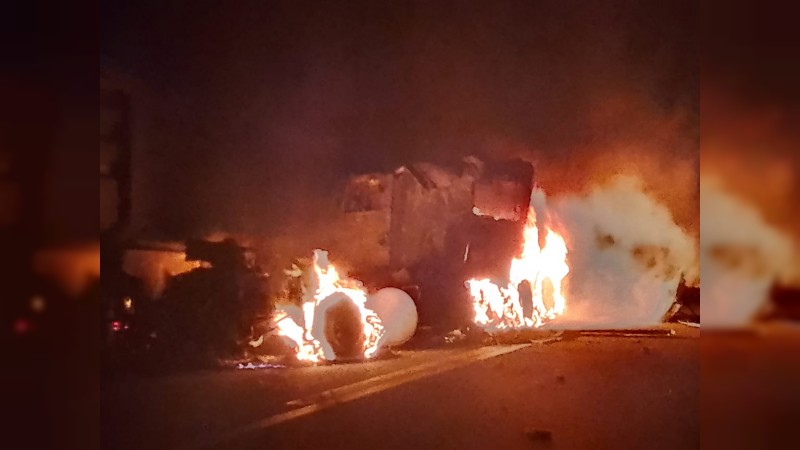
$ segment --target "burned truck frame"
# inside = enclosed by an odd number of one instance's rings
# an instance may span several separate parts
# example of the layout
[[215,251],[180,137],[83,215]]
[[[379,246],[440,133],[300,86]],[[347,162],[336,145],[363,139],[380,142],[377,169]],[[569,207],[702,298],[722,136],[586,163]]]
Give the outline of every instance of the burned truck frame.
[[470,320],[470,303],[463,285],[464,280],[477,276],[494,276],[508,272],[508,262],[519,250],[533,183],[533,166],[529,163],[518,160],[485,162],[469,156],[455,164],[417,163],[400,167],[391,173],[370,173],[352,176],[344,186],[338,216],[327,220],[326,236],[315,236],[337,261],[344,261],[353,275],[375,287],[400,287],[413,295],[419,311],[420,324],[447,327],[459,326]]

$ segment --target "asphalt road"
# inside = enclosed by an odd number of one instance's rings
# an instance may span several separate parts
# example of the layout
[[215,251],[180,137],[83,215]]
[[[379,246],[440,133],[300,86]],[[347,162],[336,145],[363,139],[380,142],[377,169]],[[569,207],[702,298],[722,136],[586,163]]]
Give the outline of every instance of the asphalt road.
[[103,448],[248,448],[271,449],[497,449],[504,448],[679,449],[700,447],[700,403],[699,330],[676,325],[677,335],[669,337],[633,337],[577,336],[545,344],[467,348],[456,347],[432,351],[403,352],[394,359],[355,364],[286,369],[238,370],[196,373],[160,378],[120,380],[102,386]]

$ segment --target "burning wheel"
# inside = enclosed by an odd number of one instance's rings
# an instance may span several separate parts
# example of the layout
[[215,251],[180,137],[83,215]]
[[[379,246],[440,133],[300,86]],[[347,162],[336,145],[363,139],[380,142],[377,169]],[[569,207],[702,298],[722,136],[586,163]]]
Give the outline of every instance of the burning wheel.
[[325,314],[324,331],[325,336],[335,355],[337,360],[348,360],[363,359],[363,351],[365,340],[361,319],[361,314],[359,308],[349,299],[341,299],[326,310]]

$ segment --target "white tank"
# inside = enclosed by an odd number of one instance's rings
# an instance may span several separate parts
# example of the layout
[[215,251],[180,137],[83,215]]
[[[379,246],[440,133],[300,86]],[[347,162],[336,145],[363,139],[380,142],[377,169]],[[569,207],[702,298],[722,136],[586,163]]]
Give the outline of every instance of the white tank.
[[396,346],[405,343],[415,334],[418,318],[416,307],[411,297],[405,292],[396,288],[383,288],[368,296],[365,306],[377,314],[385,328],[385,332],[381,342],[381,347]]

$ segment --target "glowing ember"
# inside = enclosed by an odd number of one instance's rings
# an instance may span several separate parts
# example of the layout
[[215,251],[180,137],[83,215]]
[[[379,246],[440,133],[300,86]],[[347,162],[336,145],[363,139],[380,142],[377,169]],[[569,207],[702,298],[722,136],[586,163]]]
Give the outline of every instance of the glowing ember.
[[[530,207],[524,233],[524,242],[520,257],[512,259],[509,274],[509,284],[505,287],[496,285],[488,279],[470,279],[466,283],[473,298],[474,320],[479,326],[492,331],[528,327],[539,327],[565,312],[566,302],[561,283],[570,270],[566,262],[567,250],[564,239],[550,228],[546,228],[544,247],[539,246],[539,232],[536,222],[536,215],[534,209]],[[525,281],[529,282],[531,302],[528,308],[524,308],[520,293],[520,286]],[[530,309],[529,313],[525,315],[525,309]]]
[[[367,295],[359,281],[340,277],[336,269],[327,259],[327,252],[315,249],[313,257],[313,284],[315,288],[313,296],[302,304],[301,314],[292,315],[291,306],[279,307],[275,320],[279,335],[287,337],[294,342],[297,360],[315,362],[322,360],[333,360],[337,357],[325,334],[325,330],[326,311],[330,304],[343,301],[350,301],[359,310],[363,337],[363,356],[367,358],[374,356],[384,331],[381,321],[373,311],[365,307]],[[302,320],[302,325],[298,324]]]

